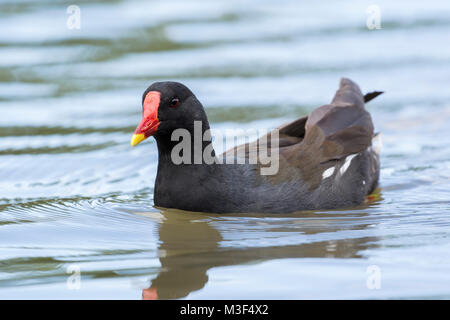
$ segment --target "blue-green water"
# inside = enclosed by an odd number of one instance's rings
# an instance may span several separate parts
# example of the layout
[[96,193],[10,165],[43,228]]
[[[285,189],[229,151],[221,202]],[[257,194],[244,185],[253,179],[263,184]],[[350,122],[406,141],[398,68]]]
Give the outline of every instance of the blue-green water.
[[[147,296],[165,298],[266,298],[270,299],[333,298],[450,298],[450,4],[447,0],[415,1],[224,1],[20,1],[0,1],[0,298],[28,298],[141,299],[142,289]],[[131,135],[140,120],[141,94],[152,82],[168,79],[183,82],[193,90],[204,105],[213,128],[270,128],[304,115],[316,107],[329,102],[343,75],[359,83],[363,91],[382,90],[387,93],[366,105],[383,137],[379,197],[369,205],[344,210],[303,212],[287,215],[218,215],[159,210],[153,207],[153,186],[156,173],[157,149],[152,138],[132,150],[129,146]],[[381,10],[381,29],[369,30],[366,25],[368,5],[377,4]],[[66,8],[74,3],[81,9],[81,29],[68,29]],[[73,287],[73,269],[80,270],[81,285]]]

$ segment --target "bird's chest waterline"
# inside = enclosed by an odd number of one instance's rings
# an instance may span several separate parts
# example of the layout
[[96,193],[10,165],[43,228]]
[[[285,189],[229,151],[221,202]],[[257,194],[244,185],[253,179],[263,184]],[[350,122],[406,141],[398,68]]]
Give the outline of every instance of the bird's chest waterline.
[[215,181],[217,181],[215,171],[211,168],[200,165],[163,165],[158,168],[157,178],[155,182],[154,197],[154,201],[156,206],[194,211],[205,211],[205,209],[212,209],[211,203],[221,200],[217,195],[220,189]]

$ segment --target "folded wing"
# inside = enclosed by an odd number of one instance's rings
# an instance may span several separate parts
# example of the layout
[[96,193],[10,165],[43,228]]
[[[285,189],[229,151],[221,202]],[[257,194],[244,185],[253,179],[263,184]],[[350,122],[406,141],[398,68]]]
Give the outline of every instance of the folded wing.
[[371,117],[364,107],[365,98],[361,92],[357,84],[348,79],[343,78],[340,83],[340,87],[336,93],[331,103],[320,107],[311,112],[305,124],[305,137],[302,143],[315,151],[321,162],[340,159],[349,155],[363,151],[371,145],[371,141],[374,134],[374,129]]

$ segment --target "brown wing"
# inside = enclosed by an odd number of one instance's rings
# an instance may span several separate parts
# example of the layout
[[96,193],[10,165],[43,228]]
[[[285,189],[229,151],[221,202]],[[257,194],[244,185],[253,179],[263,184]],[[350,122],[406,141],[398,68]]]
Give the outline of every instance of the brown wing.
[[[312,111],[311,114],[279,127],[279,148],[289,147],[283,155],[289,158],[298,158],[294,155],[298,152],[296,145],[300,148],[301,152],[307,152],[313,154],[313,159],[321,163],[331,160],[339,159],[351,154],[361,152],[370,146],[374,131],[370,114],[364,108],[364,102],[371,100],[383,92],[373,92],[363,96],[357,84],[347,78],[341,78],[340,86],[331,103],[320,107]],[[258,150],[258,140],[251,143],[237,146],[225,152],[225,154],[244,149],[247,157],[250,152]],[[270,148],[270,144],[266,146]]]
[[[288,147],[293,145],[298,144],[303,140],[305,133],[305,124],[307,120],[306,116],[293,121],[278,128],[278,147],[281,148]],[[223,155],[233,155],[240,154],[249,157],[251,152],[258,152],[260,147],[271,149],[271,137],[270,133],[265,136],[265,143],[260,144],[260,138],[252,142],[236,146],[225,151]]]
[[364,97],[359,88],[355,83],[348,79],[343,78],[340,83],[340,87],[330,104],[322,106],[314,110],[309,116],[305,126],[306,131],[304,140],[302,144],[306,145],[317,152],[317,156],[322,163],[330,160],[339,159],[351,154],[363,151],[370,146],[374,131],[373,125],[370,114],[364,108]]

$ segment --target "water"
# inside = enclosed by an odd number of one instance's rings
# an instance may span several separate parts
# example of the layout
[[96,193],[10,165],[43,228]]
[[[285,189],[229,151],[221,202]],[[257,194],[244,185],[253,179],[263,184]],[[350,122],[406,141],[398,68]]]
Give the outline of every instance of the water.
[[[143,296],[165,298],[264,298],[275,299],[320,298],[450,298],[450,44],[450,4],[446,1],[376,1],[381,10],[381,30],[368,30],[366,24],[368,1],[285,1],[281,4],[270,1],[77,1],[81,11],[81,30],[66,29],[67,9],[72,1],[1,1],[0,10],[0,298],[31,298],[139,299]],[[135,148],[129,148],[130,138],[140,119],[141,94],[151,82],[167,79],[183,82],[193,90],[205,106],[213,129],[273,127],[305,114],[330,100],[342,75],[355,80],[364,91],[383,90],[387,93],[367,105],[383,138],[380,188],[371,204],[346,210],[316,211],[279,215],[218,215],[159,210],[153,207],[153,189],[157,161],[156,144],[152,138]],[[81,281],[77,287],[76,270],[80,270]]]

